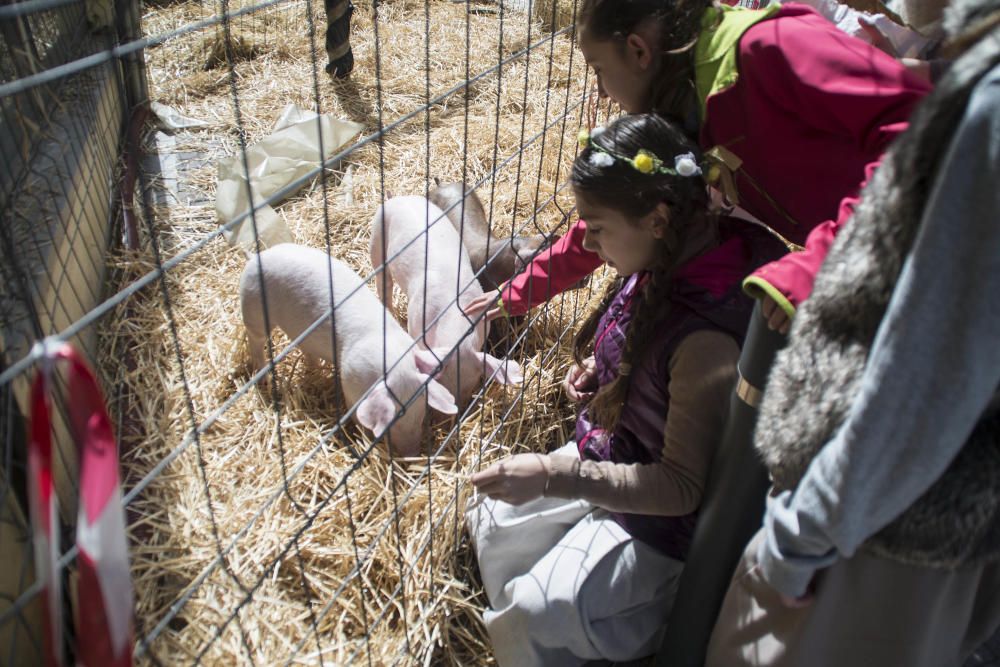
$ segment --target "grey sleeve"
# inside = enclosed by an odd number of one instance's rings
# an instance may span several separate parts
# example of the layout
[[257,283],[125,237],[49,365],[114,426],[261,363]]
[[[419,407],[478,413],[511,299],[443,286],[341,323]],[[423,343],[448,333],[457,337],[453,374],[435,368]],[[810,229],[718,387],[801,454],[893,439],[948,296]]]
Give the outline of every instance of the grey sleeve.
[[815,571],[855,552],[859,545],[902,513],[938,479],[960,450],[1000,382],[1000,177],[1000,70],[999,66],[977,86],[945,157],[926,205],[921,227],[875,339],[856,400],[842,425],[809,466],[797,489],[769,498],[764,524],[766,536],[759,554],[763,577],[776,589],[792,597],[803,594]]

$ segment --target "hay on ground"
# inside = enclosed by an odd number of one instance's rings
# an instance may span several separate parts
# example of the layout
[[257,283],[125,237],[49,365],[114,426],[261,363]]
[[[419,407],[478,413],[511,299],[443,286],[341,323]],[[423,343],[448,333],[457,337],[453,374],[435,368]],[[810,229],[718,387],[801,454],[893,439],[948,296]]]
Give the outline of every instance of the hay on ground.
[[[337,429],[341,413],[330,366],[310,367],[293,351],[268,385],[239,394],[249,379],[236,286],[246,258],[218,237],[172,269],[160,283],[126,301],[102,329],[106,377],[124,390],[120,413],[127,483],[133,486],[171,456],[129,508],[139,641],[156,633],[144,653],[167,665],[200,660],[210,664],[342,663],[486,665],[491,652],[479,615],[484,603],[462,528],[469,472],[512,451],[560,446],[572,433],[571,408],[559,397],[571,324],[596,300],[589,289],[553,299],[511,354],[526,369],[524,386],[516,390],[490,385],[457,428],[439,424],[428,437],[421,457],[394,461],[353,423]],[[160,195],[172,183],[184,196],[158,199],[151,222],[164,261],[194,247],[214,232],[215,162],[237,152],[241,136],[249,144],[268,134],[281,108],[290,103],[362,122],[365,137],[378,127],[378,105],[385,125],[425,104],[424,34],[429,28],[431,97],[487,69],[550,34],[513,9],[470,12],[466,47],[466,4],[436,0],[427,7],[416,1],[380,4],[377,55],[371,4],[358,1],[351,34],[356,66],[350,80],[332,82],[323,73],[325,23],[319,3],[289,2],[242,15],[228,26],[242,56],[236,64],[206,67],[225,31],[215,27],[173,38],[146,53],[152,98],[212,125],[169,138],[179,171],[151,184]],[[354,153],[276,209],[301,244],[327,249],[366,276],[371,270],[367,248],[371,216],[386,194],[423,193],[433,178],[487,182],[479,191],[500,236],[518,230],[562,231],[573,200],[564,184],[575,149],[585,82],[582,59],[564,34],[479,80],[388,133]],[[204,4],[181,2],[148,7],[143,26],[153,36],[203,19]],[[155,267],[148,234],[142,253],[113,257],[119,287]],[[288,341],[276,334],[277,351]]]

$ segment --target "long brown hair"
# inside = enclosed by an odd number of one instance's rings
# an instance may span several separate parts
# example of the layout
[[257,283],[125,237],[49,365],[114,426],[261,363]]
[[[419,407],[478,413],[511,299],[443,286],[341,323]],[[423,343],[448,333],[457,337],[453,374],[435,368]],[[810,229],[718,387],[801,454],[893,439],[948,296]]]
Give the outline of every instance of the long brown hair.
[[[669,221],[663,237],[658,240],[655,265],[649,269],[649,278],[638,294],[616,378],[600,388],[587,407],[593,422],[609,430],[616,426],[629,388],[633,363],[641,363],[657,326],[669,312],[673,274],[681,258],[691,231],[697,226],[715,224],[709,212],[706,186],[702,177],[660,173],[643,174],[622,158],[636,155],[640,149],[652,152],[668,166],[673,166],[674,156],[691,153],[698,159],[698,150],[676,126],[656,114],[639,114],[619,118],[580,152],[574,164],[571,181],[575,192],[604,207],[620,210],[632,224],[653,211],[659,203],[666,203],[669,210]],[[611,285],[600,306],[583,324],[574,341],[574,356],[579,365],[592,352],[597,326],[622,284],[619,279]],[[612,164],[590,160],[594,152],[604,152],[616,156]]]
[[669,117],[676,122],[682,122],[694,97],[694,79],[693,48],[700,33],[702,16],[707,8],[714,5],[713,0],[583,0],[578,17],[578,26],[594,39],[622,43],[646,21],[653,20],[659,28],[659,43],[652,46],[658,55],[658,73],[649,96],[650,110]]

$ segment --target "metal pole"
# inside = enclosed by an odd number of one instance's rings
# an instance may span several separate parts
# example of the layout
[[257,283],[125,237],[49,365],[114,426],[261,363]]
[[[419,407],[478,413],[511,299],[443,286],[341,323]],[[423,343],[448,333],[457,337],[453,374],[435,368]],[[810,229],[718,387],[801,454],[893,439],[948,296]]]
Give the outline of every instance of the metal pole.
[[[127,104],[125,118],[127,122],[129,111],[137,107],[149,105],[148,87],[144,57],[144,51],[140,49],[131,52],[122,59],[121,68],[125,87]],[[118,44],[123,45],[138,41],[142,38],[141,17],[141,9],[139,0],[118,0],[116,14],[116,28]]]

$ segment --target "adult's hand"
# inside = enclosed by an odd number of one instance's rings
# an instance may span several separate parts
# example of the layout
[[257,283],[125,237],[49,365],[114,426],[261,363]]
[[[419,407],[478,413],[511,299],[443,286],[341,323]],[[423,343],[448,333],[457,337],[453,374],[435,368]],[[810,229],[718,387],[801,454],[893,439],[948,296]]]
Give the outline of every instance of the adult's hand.
[[472,475],[470,479],[477,490],[493,499],[504,501],[513,505],[520,505],[542,496],[547,482],[550,469],[549,457],[543,454],[525,453],[510,457]]
[[805,608],[812,604],[814,600],[814,596],[812,592],[808,592],[802,596],[794,597],[779,592],[778,594],[781,602],[784,606],[793,609]]

